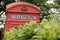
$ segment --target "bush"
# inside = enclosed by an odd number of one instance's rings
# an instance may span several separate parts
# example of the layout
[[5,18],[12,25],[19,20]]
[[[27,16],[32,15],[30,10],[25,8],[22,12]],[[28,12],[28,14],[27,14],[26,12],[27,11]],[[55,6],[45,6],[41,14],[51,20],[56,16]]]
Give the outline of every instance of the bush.
[[23,28],[23,26],[21,26],[21,25],[16,28],[11,29],[10,32],[5,32],[4,37],[5,35],[4,40],[58,40],[59,39],[60,40],[60,28],[59,24],[60,24],[58,21],[49,20],[51,21],[49,21],[45,19],[43,20],[42,21],[40,24],[35,23],[37,22],[31,21],[30,23],[26,23]]

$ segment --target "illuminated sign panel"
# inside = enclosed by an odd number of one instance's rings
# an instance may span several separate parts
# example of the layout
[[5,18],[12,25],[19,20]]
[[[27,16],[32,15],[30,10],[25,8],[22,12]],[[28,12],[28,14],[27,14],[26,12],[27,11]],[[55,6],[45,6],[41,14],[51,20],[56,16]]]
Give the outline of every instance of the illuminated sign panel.
[[30,15],[20,15],[16,14],[18,15],[14,14],[12,16],[13,19],[26,19],[35,20],[36,18],[36,16]]

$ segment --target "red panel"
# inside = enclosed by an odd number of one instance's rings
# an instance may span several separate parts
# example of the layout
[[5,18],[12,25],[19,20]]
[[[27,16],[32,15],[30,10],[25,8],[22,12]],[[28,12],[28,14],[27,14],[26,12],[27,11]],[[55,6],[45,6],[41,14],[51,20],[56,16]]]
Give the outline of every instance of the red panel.
[[6,30],[10,30],[9,29],[18,27],[19,25],[23,25],[27,22],[30,22],[26,20],[27,21],[7,21],[5,25]]
[[21,12],[21,8],[24,6],[29,10],[27,11],[32,12],[37,13],[35,12],[40,13],[41,9],[40,11],[40,8],[32,4],[24,2],[16,2],[11,4],[10,4],[6,6],[6,10],[10,11],[9,10],[11,11],[12,9],[12,13],[14,10],[14,12],[18,11],[16,12]]
[[15,7],[8,10],[10,12],[23,12],[34,13],[40,13],[40,11],[39,11],[35,8],[27,6],[26,5],[27,11],[22,11],[22,9],[23,5],[19,5]]

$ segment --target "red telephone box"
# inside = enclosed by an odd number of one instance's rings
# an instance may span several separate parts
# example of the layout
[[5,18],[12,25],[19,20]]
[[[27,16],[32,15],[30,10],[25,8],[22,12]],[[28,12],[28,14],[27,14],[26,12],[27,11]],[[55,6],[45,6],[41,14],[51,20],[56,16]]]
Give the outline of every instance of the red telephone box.
[[24,2],[16,2],[11,4],[10,4],[6,6],[6,14],[7,18],[5,26],[6,29],[14,28],[18,26],[19,25],[24,25],[25,23],[33,20],[37,22],[38,24],[40,21],[40,8],[39,8],[36,6],[32,4]]

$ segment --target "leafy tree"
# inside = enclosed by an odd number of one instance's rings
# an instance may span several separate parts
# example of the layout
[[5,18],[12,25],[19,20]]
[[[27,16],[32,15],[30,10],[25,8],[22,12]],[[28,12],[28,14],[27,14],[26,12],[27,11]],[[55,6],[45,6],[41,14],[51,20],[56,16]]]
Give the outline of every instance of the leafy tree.
[[9,4],[15,2],[15,0],[5,0],[6,4]]
[[55,0],[54,2],[58,4],[59,6],[60,4],[60,0]]

